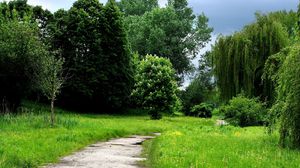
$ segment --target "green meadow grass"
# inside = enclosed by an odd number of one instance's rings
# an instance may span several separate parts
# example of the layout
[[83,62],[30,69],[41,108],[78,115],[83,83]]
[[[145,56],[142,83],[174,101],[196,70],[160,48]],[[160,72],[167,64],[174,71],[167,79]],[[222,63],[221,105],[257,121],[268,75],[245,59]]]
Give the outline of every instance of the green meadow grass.
[[209,120],[202,120],[200,118],[198,122],[188,120],[176,129],[168,130],[159,137],[145,144],[145,151],[149,157],[149,158],[146,164],[154,168],[221,168],[300,168],[300,152],[298,151],[285,149],[278,147],[278,135],[269,135],[265,133],[265,128],[259,127],[238,128],[231,126],[215,126],[214,123]]
[[97,115],[84,115],[71,113],[61,110],[57,110],[57,119],[56,126],[51,129],[49,121],[49,114],[45,108],[31,103],[26,103],[24,113],[15,116],[9,115],[4,115],[0,116],[0,168],[26,168],[36,167],[50,163],[57,162],[60,157],[67,155],[88,145],[100,141],[104,141],[108,139],[125,136],[133,134],[148,134],[152,132],[162,132],[162,135],[153,140],[145,143],[145,152],[149,160],[144,164],[154,168],[170,168],[174,167],[183,168],[210,167],[299,167],[300,163],[300,152],[282,149],[277,146],[277,135],[270,136],[264,133],[264,129],[259,127],[243,128],[238,128],[230,126],[222,127],[215,126],[215,119],[208,120],[188,117],[166,117],[159,121],[151,121],[148,116],[119,116]]
[[56,127],[52,128],[50,127],[49,118],[49,113],[45,113],[46,109],[42,107],[30,105],[30,109],[25,114],[21,114],[16,116],[8,115],[0,116],[0,168],[8,168],[37,167],[46,163],[58,162],[59,157],[67,155],[88,145],[97,141],[104,141],[108,139],[134,134],[145,134],[153,132],[159,132],[165,130],[164,121],[150,121],[147,116],[140,116],[136,117],[132,116],[118,116],[96,115],[83,115],[67,113],[60,110],[58,110]]

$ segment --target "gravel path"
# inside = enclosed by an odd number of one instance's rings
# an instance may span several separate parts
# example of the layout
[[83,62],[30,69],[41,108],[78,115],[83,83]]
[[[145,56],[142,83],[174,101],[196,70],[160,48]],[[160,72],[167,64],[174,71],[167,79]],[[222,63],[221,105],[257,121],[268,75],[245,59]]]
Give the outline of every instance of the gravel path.
[[138,168],[138,162],[146,159],[140,157],[142,150],[141,144],[146,140],[154,138],[153,136],[135,136],[137,135],[125,138],[113,139],[107,142],[101,142],[91,145],[87,147],[81,151],[77,152],[72,155],[65,157],[61,159],[60,163],[53,165],[46,166],[45,168]]

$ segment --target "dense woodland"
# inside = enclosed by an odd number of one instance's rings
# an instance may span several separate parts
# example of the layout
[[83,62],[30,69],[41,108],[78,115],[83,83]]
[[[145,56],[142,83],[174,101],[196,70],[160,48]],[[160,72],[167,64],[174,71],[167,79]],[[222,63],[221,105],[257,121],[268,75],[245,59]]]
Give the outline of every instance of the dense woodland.
[[[300,148],[300,48],[299,44],[300,32],[300,11],[280,11],[268,13],[255,13],[256,20],[239,31],[227,36],[220,35],[211,50],[200,56],[199,67],[195,67],[191,62],[209,42],[214,28],[209,27],[206,14],[196,15],[188,5],[188,0],[168,0],[166,7],[160,7],[157,0],[110,0],[104,5],[97,0],[77,0],[69,10],[62,9],[53,13],[38,6],[27,5],[27,0],[15,0],[0,3],[0,115],[9,113],[20,114],[23,100],[51,104],[52,126],[55,121],[54,106],[83,113],[110,114],[125,114],[132,109],[142,109],[148,112],[152,119],[160,119],[164,116],[183,114],[187,116],[206,118],[216,116],[232,125],[241,127],[254,126],[266,126],[270,134],[280,132],[279,143],[282,147]],[[193,74],[193,81],[183,90],[179,90],[185,77]]]

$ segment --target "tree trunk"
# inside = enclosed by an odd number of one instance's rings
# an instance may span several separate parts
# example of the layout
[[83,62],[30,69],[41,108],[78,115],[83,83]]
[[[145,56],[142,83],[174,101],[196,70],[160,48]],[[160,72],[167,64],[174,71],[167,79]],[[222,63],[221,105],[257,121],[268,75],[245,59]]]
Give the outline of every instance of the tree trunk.
[[52,98],[51,101],[51,126],[54,126],[55,115],[54,114],[54,98]]

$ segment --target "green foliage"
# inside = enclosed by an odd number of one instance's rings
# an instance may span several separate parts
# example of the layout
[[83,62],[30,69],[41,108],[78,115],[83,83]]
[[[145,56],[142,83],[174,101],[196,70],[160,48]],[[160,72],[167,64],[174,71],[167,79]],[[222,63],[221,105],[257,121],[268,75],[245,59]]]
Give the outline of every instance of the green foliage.
[[42,41],[47,42],[47,39],[50,38],[48,29],[48,25],[53,21],[53,15],[50,11],[42,9],[42,7],[40,6],[32,6],[27,4],[27,0],[11,0],[13,1],[9,1],[9,3],[5,2],[5,1],[0,3],[0,22],[3,21],[9,21],[16,20],[29,22],[33,23],[37,23],[40,33],[40,37],[44,40]]
[[63,66],[64,60],[61,58],[56,58],[54,54],[50,54],[44,58],[43,62],[43,66],[45,67],[38,75],[40,76],[41,80],[37,81],[38,83],[38,87],[45,96],[50,100],[55,100],[57,96],[58,96],[65,81],[65,78],[63,74]]
[[259,97],[264,100],[271,100],[274,92],[274,87],[272,81],[268,80],[262,81],[262,77],[265,63],[269,56],[277,53],[289,44],[289,34],[287,31],[288,27],[285,18],[291,18],[290,20],[294,19],[294,13],[278,12],[276,13],[272,13],[268,15],[264,15],[256,14],[257,21],[254,23],[245,27],[242,31],[226,37],[220,37],[214,47],[212,52],[214,60],[214,69],[217,80],[217,83],[221,93],[221,98],[223,101],[227,101],[238,94],[243,90],[248,97]]
[[53,48],[59,48],[62,52],[62,56],[65,60],[65,66],[72,77],[68,81],[62,91],[62,95],[59,100],[60,104],[79,110],[85,110],[88,106],[90,111],[98,111],[102,110],[113,111],[113,109],[118,109],[125,108],[134,82],[131,55],[123,22],[123,17],[115,2],[111,0],[103,7],[98,0],[77,0],[69,11],[60,10],[54,14],[55,22],[51,24],[50,29],[53,36],[52,42]]
[[177,104],[178,106],[178,98],[176,95],[178,88],[175,78],[175,71],[173,70],[171,62],[167,59],[160,57],[149,55],[147,55],[146,58],[141,61],[138,66],[137,73],[135,79],[136,82],[132,94],[132,98],[136,101],[138,105],[148,110],[150,114],[152,119],[159,119],[162,117],[161,114],[163,112],[170,114],[174,114]]
[[[280,115],[280,145],[295,148],[300,148],[300,102],[299,104],[300,96],[300,66],[299,68],[300,60],[300,48],[299,44],[294,46],[290,47],[289,51],[284,62],[279,70],[278,74],[277,87],[277,95],[278,93],[277,101],[283,103],[282,107],[279,109],[281,110]],[[275,105],[274,109],[277,106]]]
[[156,8],[160,5],[158,5],[158,0],[121,0],[121,1],[117,3],[121,10],[125,15],[125,16],[132,15],[142,15],[147,12],[149,12],[155,8]]
[[190,112],[190,115],[197,117],[204,118],[211,118],[212,116],[212,112],[214,108],[212,104],[206,103],[201,103],[201,104],[193,106]]
[[10,22],[4,22],[0,24],[0,89],[0,93],[1,107],[0,111],[13,111],[19,106],[20,100],[30,93],[32,91],[37,89],[38,87],[37,81],[41,81],[41,76],[36,74],[46,69],[43,63],[48,53],[47,49],[39,39],[39,33],[38,29],[36,25],[25,22],[12,21]]
[[149,12],[147,12],[141,16],[130,16],[126,18],[126,22],[129,39],[133,51],[137,51],[142,56],[149,54],[158,55],[170,59],[171,62],[178,75],[182,75],[186,72],[190,71],[192,68],[190,60],[195,57],[210,39],[210,33],[212,32],[212,28],[208,27],[208,18],[203,14],[197,17],[193,13],[192,9],[187,6],[187,0],[183,5],[177,6],[171,3],[165,8],[156,8]]
[[230,124],[243,127],[250,126],[260,125],[264,124],[264,123],[266,119],[266,110],[263,104],[257,99],[250,99],[245,97],[241,95],[235,97],[229,101],[229,104],[222,107],[221,106],[221,110],[224,114],[225,118]]

